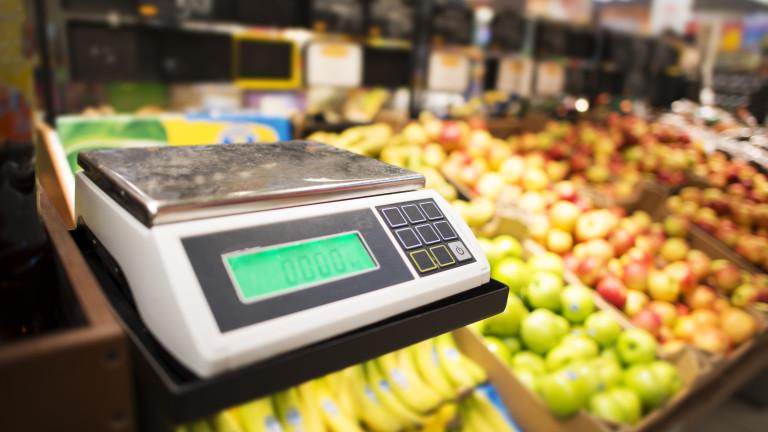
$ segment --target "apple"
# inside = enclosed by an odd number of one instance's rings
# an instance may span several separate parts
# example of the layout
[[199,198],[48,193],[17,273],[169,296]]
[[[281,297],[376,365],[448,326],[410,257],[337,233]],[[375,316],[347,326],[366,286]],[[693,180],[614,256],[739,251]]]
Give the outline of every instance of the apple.
[[523,188],[528,191],[539,191],[544,189],[549,183],[549,179],[545,171],[539,168],[534,168],[528,167],[525,171],[523,175],[522,182]]
[[722,355],[728,351],[730,347],[730,341],[726,333],[720,329],[711,327],[698,329],[693,335],[692,342],[695,347],[713,354]]
[[498,252],[503,257],[508,257],[521,258],[523,253],[523,249],[522,245],[519,240],[512,236],[508,235],[499,235],[492,240],[493,244],[497,248]]
[[502,339],[503,342],[508,349],[511,355],[515,355],[522,350],[522,343],[518,337],[507,337]]
[[668,302],[660,301],[653,301],[648,305],[648,309],[652,311],[661,318],[662,324],[664,326],[669,327],[673,326],[677,318],[677,307],[673,304]]
[[713,310],[707,309],[696,309],[690,315],[694,320],[700,328],[709,327],[717,327],[719,323],[719,319],[717,314]]
[[735,289],[731,295],[731,301],[734,306],[745,306],[753,303],[756,301],[759,291],[760,290],[751,284],[742,284]]
[[612,346],[623,331],[617,320],[612,316],[610,312],[604,311],[598,311],[587,317],[584,326],[587,334],[597,342],[600,346],[604,348]]
[[679,285],[674,281],[664,272],[656,270],[652,270],[649,274],[647,285],[650,297],[656,300],[661,300],[671,302],[675,302],[679,295]]
[[[581,253],[581,257],[594,256],[604,261],[607,261],[615,257],[615,252],[613,246],[607,241],[603,239],[593,239],[582,243],[579,245],[582,249]],[[576,250],[574,250],[574,254],[576,254]]]
[[506,345],[502,340],[496,337],[492,336],[485,336],[484,341],[485,345],[489,351],[493,353],[501,360],[505,363],[509,364],[512,360],[512,353]]
[[710,309],[712,308],[717,297],[717,295],[713,289],[707,286],[700,285],[684,295],[685,303],[693,309]]
[[631,390],[625,387],[617,387],[609,390],[609,391],[614,400],[619,403],[625,416],[625,423],[630,424],[638,423],[642,415],[642,402],[637,394]]
[[534,256],[528,260],[528,265],[532,273],[541,272],[549,272],[560,277],[564,274],[564,266],[563,259],[557,254],[550,252],[545,252]]
[[752,338],[757,332],[758,328],[756,320],[753,316],[741,309],[732,307],[729,307],[720,313],[720,327],[734,344],[738,345]]
[[518,368],[512,370],[516,378],[526,387],[532,392],[537,393],[538,391],[537,385],[538,385],[538,375],[532,371],[526,368]]
[[667,265],[663,270],[671,279],[673,283],[677,285],[683,293],[689,292],[691,290],[696,286],[697,278],[687,261],[677,261]]
[[627,294],[627,290],[622,281],[614,276],[609,275],[603,278],[597,285],[596,289],[603,299],[604,299],[619,309],[623,309],[626,302]]
[[630,423],[623,406],[614,396],[610,391],[602,391],[591,396],[588,405],[588,411],[593,415],[599,418],[618,424],[628,424]]
[[491,317],[485,320],[484,333],[491,335],[506,337],[518,335],[521,323],[528,314],[528,310],[517,295],[510,293],[508,296],[505,310],[501,313]]
[[645,409],[651,410],[656,408],[663,404],[670,396],[669,386],[665,379],[668,377],[662,376],[650,365],[642,364],[636,364],[627,369],[624,373],[624,384],[637,395],[641,401]]
[[567,332],[567,326],[565,329],[557,319],[559,317],[547,309],[537,309],[530,313],[523,321],[521,327],[521,336],[524,343],[527,348],[535,353],[543,355],[559,343],[562,338]]
[[712,263],[712,267],[717,267],[710,276],[711,283],[717,288],[726,293],[731,293],[741,284],[741,274],[737,266],[730,262],[718,260]]
[[603,209],[586,211],[578,217],[574,231],[576,239],[581,242],[593,239],[604,238],[608,235],[617,223],[617,218],[611,211]]
[[664,232],[670,237],[675,237],[684,238],[688,235],[690,228],[690,222],[686,219],[680,216],[676,215],[669,215],[663,220]]
[[570,233],[557,228],[553,228],[548,232],[546,242],[547,248],[551,251],[560,254],[570,251],[573,246],[573,239]]
[[580,410],[585,405],[588,396],[587,392],[588,384],[585,378],[573,371],[567,370],[562,370],[541,378],[539,380],[537,387],[540,396],[549,408],[552,413],[561,417],[566,417],[574,414]]
[[642,230],[648,229],[652,223],[652,219],[650,215],[646,212],[641,210],[639,210],[632,213],[631,217],[637,224],[640,228]]
[[545,358],[545,363],[549,371],[557,371],[570,364],[580,360],[584,360],[581,353],[566,344],[560,343],[548,352]]
[[555,202],[550,208],[548,212],[551,224],[555,227],[567,232],[572,232],[574,228],[578,218],[581,213],[581,209],[577,205],[572,202],[563,200]]
[[642,264],[646,266],[650,266],[654,261],[653,257],[647,252],[637,247],[633,247],[621,258],[625,265],[635,262]]
[[492,273],[492,277],[502,283],[509,287],[510,293],[521,294],[524,288],[528,285],[530,276],[530,271],[527,264],[520,259],[508,257],[503,259],[496,265],[491,267]]
[[683,239],[679,238],[669,238],[662,243],[660,251],[662,258],[669,262],[684,260],[689,250],[687,242]]
[[553,185],[552,189],[557,193],[560,199],[569,201],[573,202],[577,198],[578,192],[573,182],[569,181],[559,181]]
[[669,395],[675,395],[682,387],[682,379],[677,368],[668,362],[659,360],[650,363],[649,367],[654,373],[664,383]]
[[561,301],[562,315],[572,323],[581,323],[594,311],[593,294],[589,289],[581,286],[570,285],[562,291],[560,301]]
[[603,390],[617,386],[621,384],[623,368],[622,369],[618,359],[612,359],[605,357],[599,357],[591,360],[596,368],[599,381],[599,389]]
[[690,250],[686,257],[686,261],[687,261],[694,275],[698,280],[702,279],[708,275],[709,273],[711,262],[710,258],[703,252],[699,250]]
[[599,353],[599,347],[595,340],[585,334],[581,335],[568,334],[561,340],[560,345],[569,347],[573,351],[577,353],[580,358],[584,360],[596,357]]
[[483,252],[491,265],[492,266],[496,265],[504,255],[496,248],[494,244],[490,239],[483,237],[478,237],[477,239]]
[[631,322],[636,327],[644,330],[658,337],[662,322],[661,317],[653,311],[647,308],[642,310],[632,318]]
[[545,374],[547,371],[545,361],[541,356],[529,351],[523,351],[514,355],[510,364],[513,370],[526,369],[531,371],[538,376]]
[[502,176],[496,172],[485,172],[478,178],[475,188],[480,195],[493,199],[498,198],[502,189],[505,185],[505,182]]
[[469,204],[469,208],[467,211],[465,220],[469,226],[479,227],[490,221],[496,213],[496,209],[495,202],[487,198],[480,197],[472,200]]
[[657,343],[655,339],[651,334],[644,330],[638,329],[627,329],[618,337],[617,344],[617,351],[622,362],[628,365],[634,365],[652,362],[656,357]]
[[502,163],[500,169],[500,173],[506,182],[510,184],[516,184],[521,180],[525,171],[525,164],[523,158],[514,154]]
[[592,256],[586,256],[578,265],[575,272],[583,283],[587,285],[594,285],[603,273],[605,263],[602,259]]
[[559,311],[561,307],[560,297],[563,290],[563,283],[562,278],[552,273],[546,272],[539,272],[534,274],[530,282],[524,291],[525,297],[532,308],[543,308],[555,311]]
[[630,289],[627,293],[627,299],[624,306],[623,310],[630,318],[635,316],[643,309],[647,306],[650,300],[646,294],[642,292]]
[[624,284],[628,289],[638,291],[645,291],[647,282],[649,266],[641,261],[632,261],[624,266],[623,277]]

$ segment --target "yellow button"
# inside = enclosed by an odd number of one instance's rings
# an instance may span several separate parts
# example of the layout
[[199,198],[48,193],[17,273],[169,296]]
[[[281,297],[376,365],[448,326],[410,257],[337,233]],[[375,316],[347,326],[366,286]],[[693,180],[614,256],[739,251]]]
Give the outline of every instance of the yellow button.
[[424,249],[420,249],[409,253],[411,258],[418,270],[422,273],[430,271],[435,269],[438,267],[431,255],[428,251]]

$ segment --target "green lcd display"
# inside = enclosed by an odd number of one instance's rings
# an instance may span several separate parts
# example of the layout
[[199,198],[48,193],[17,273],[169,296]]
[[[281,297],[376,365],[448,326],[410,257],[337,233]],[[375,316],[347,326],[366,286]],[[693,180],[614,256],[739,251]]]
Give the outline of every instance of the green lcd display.
[[357,232],[352,232],[269,247],[235,252],[224,256],[224,260],[241,299],[246,302],[276,295],[288,291],[312,286],[333,280],[341,279],[376,269],[377,265]]

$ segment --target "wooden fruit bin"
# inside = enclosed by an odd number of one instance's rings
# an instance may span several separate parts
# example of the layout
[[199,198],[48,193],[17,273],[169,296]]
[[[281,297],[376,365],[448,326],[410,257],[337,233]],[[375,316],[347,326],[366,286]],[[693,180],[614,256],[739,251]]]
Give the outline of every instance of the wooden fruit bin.
[[70,314],[83,318],[61,329],[0,345],[0,404],[2,411],[0,418],[0,431],[131,431],[135,429],[130,361],[127,343],[120,325],[113,314],[98,285],[65,227],[57,211],[43,192],[38,193],[40,214],[54,249],[54,257],[63,275],[61,287],[65,297],[73,298],[72,304],[61,306],[71,309]]

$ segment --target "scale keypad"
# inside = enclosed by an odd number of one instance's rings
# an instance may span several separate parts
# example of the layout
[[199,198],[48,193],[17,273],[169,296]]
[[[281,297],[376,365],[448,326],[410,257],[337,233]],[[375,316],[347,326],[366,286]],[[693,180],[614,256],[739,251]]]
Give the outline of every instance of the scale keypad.
[[397,240],[401,248],[409,258],[413,266],[419,274],[424,275],[454,268],[474,261],[473,257],[458,236],[455,230],[445,218],[441,210],[433,200],[427,199],[414,202],[407,202],[378,207],[377,209]]

